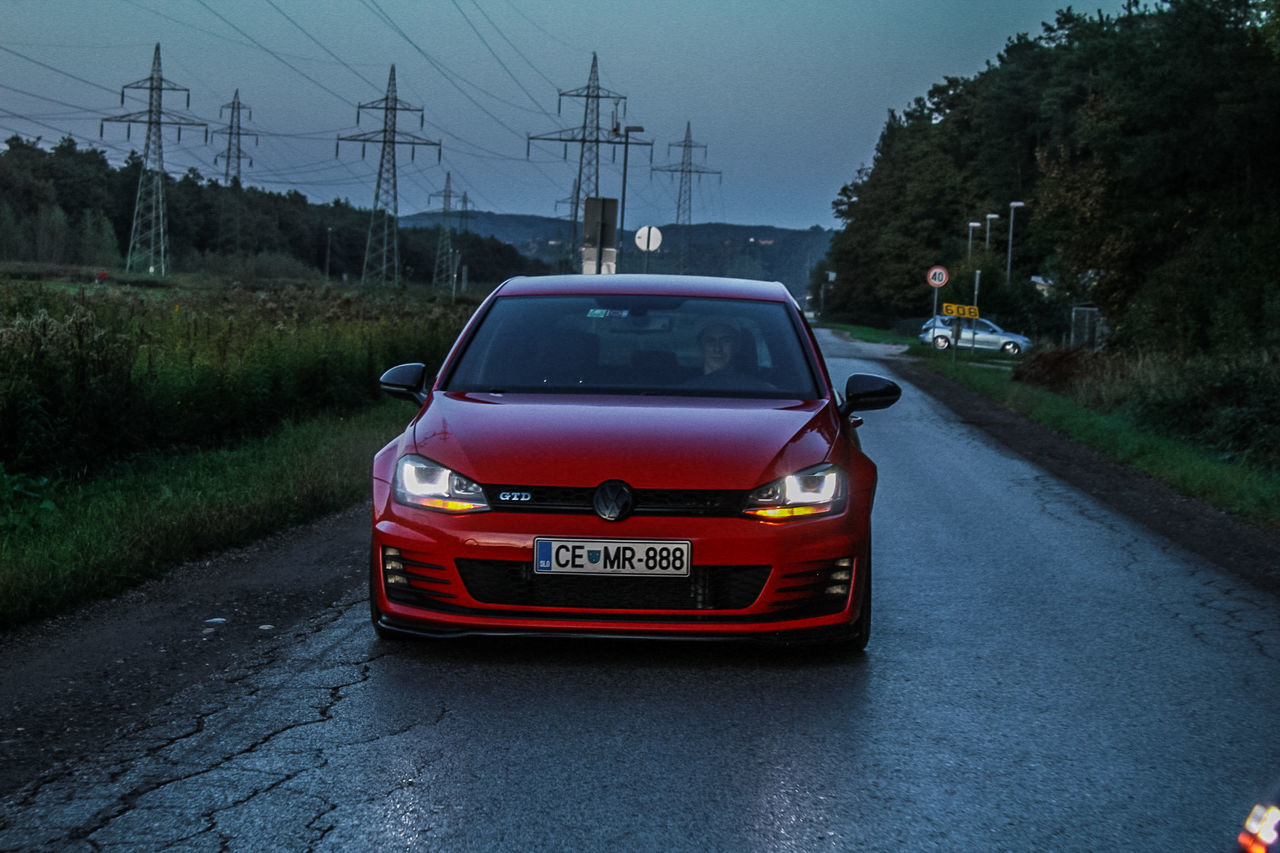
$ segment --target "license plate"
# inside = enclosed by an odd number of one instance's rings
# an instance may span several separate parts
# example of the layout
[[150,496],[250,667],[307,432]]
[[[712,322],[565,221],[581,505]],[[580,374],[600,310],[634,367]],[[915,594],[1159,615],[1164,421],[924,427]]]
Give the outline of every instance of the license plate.
[[546,574],[610,575],[687,577],[690,573],[691,561],[691,543],[687,541],[650,540],[535,539],[535,572]]

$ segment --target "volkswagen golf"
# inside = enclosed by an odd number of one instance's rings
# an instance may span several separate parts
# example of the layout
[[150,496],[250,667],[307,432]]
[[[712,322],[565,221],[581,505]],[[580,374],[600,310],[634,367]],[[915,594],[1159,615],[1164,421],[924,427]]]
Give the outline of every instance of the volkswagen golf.
[[380,636],[446,637],[473,634],[634,636],[829,642],[860,651],[868,641],[871,621],[871,513],[877,473],[858,441],[859,412],[889,407],[900,397],[897,384],[869,373],[850,375],[837,395],[811,330],[788,290],[780,283],[684,276],[608,275],[515,278],[501,285],[481,304],[433,377],[421,363],[395,366],[382,375],[381,389],[419,405],[416,417],[374,458],[370,602],[372,624]]

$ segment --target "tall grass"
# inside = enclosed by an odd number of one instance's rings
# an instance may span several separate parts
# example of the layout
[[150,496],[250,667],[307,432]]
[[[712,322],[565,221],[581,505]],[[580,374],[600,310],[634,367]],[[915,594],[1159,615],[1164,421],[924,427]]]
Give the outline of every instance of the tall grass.
[[0,532],[0,628],[68,609],[77,604],[114,593],[160,573],[166,566],[210,550],[235,546],[296,523],[342,508],[368,496],[372,454],[399,433],[412,415],[412,407],[401,401],[388,400],[353,415],[328,415],[297,423],[286,421],[266,436],[232,449],[198,450],[178,455],[151,454],[133,459],[127,469],[83,483],[54,484],[40,491],[49,508],[23,517],[23,524]]
[[253,292],[235,287],[137,290],[106,288],[67,290],[25,282],[0,282],[0,458],[11,473],[81,478],[102,474],[112,461],[159,448],[212,447],[263,434],[287,418],[300,419],[317,412],[352,411],[371,404],[377,397],[376,379],[384,368],[402,361],[439,362],[470,310],[400,293],[342,292],[325,287],[295,287]]

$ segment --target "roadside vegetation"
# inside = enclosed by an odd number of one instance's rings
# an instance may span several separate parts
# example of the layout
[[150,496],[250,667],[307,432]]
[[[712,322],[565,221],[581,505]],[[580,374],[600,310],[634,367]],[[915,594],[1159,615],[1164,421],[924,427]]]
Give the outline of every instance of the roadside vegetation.
[[991,359],[952,358],[919,345],[913,350],[928,366],[1012,410],[1065,435],[1123,465],[1139,470],[1182,493],[1280,534],[1280,438],[1274,425],[1280,422],[1280,372],[1267,354],[1243,356],[1232,362],[1210,359],[1182,364],[1112,355],[1089,355],[1076,350],[1051,350],[1034,354],[1004,370],[994,369]]
[[179,560],[242,542],[348,505],[367,493],[370,458],[376,449],[396,435],[411,415],[408,406],[380,399],[376,378],[390,365],[411,360],[438,364],[474,305],[443,303],[417,287],[402,291],[341,290],[305,280],[251,292],[223,280],[183,279],[144,287],[0,281],[0,627],[121,590]]

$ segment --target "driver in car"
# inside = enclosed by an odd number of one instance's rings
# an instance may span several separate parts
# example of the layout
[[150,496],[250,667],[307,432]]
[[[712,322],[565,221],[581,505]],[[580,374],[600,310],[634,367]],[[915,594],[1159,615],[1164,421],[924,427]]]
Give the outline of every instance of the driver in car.
[[731,369],[739,337],[738,329],[728,321],[717,320],[708,324],[699,332],[698,339],[704,356],[703,374],[707,375]]

